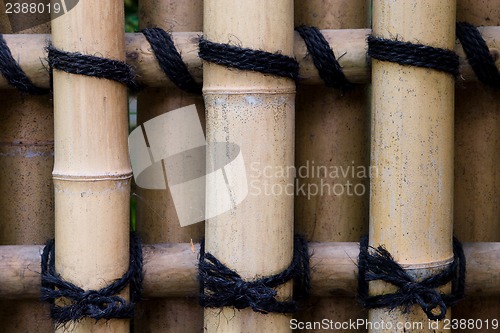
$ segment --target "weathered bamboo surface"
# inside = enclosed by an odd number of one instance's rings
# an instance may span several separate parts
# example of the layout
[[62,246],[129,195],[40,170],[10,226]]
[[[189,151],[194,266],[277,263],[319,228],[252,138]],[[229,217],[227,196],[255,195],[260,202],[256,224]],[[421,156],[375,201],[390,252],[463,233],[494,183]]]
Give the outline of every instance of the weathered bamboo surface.
[[[197,269],[199,245],[192,246],[188,243],[177,243],[175,244],[165,244],[143,245],[144,265],[143,269],[145,273],[143,285],[145,298],[159,297],[192,297],[198,295]],[[356,293],[357,279],[357,259],[359,252],[359,244],[354,242],[327,242],[323,243],[309,243],[309,251],[312,255],[311,260],[312,295],[326,297],[338,295],[352,295]],[[39,298],[40,276],[40,254],[43,246],[33,245],[0,246],[0,298],[17,299]],[[466,296],[500,295],[500,242],[482,242],[480,243],[463,243],[464,251],[467,261]]]
[[[206,139],[209,144],[214,143],[207,151],[207,171],[214,165],[225,165],[235,144],[242,150],[244,169],[228,168],[224,177],[230,183],[245,177],[260,188],[293,183],[292,174],[267,177],[255,176],[266,167],[283,169],[294,164],[295,82],[288,78],[266,75],[257,72],[234,70],[212,63],[205,63],[203,70],[203,93],[206,111]],[[229,186],[213,177],[206,177],[206,212],[215,211],[225,197],[229,198],[226,212],[217,216],[207,215],[205,226],[205,249],[246,280],[279,273],[289,265],[293,254],[293,196],[283,192],[275,195],[250,191],[243,201],[236,205],[234,192],[241,189],[236,186]],[[204,32],[208,40],[218,43],[227,43],[270,52],[278,52],[289,57],[293,52],[293,0],[267,1],[204,0]],[[204,315],[205,332],[285,332],[289,330],[289,316],[279,313],[260,314],[248,307],[236,312],[231,308],[226,307],[219,309],[205,308]],[[291,296],[293,284],[287,283],[277,288],[278,299],[284,300]]]
[[[377,176],[371,178],[369,244],[376,247],[383,243],[397,262],[404,264],[408,273],[421,279],[443,270],[452,259],[453,211],[453,155],[454,77],[448,73],[411,66],[403,66],[396,63],[372,59],[371,163],[371,167],[377,169]],[[375,36],[392,39],[396,36],[400,40],[453,50],[455,42],[455,15],[456,5],[455,0],[403,1],[378,0],[373,2],[372,28]],[[427,320],[427,316],[419,306],[413,305],[407,313],[382,309],[369,310],[369,320],[373,322],[413,322]],[[370,295],[382,295],[392,291],[395,286],[381,281],[370,282]],[[369,332],[397,332],[386,328],[372,328]],[[450,284],[440,290],[447,292]]]
[[[354,83],[366,83],[371,81],[369,59],[366,55],[366,37],[371,33],[371,29],[344,29],[340,30],[321,30],[333,49],[348,80]],[[46,56],[44,49],[50,39],[50,35],[3,35],[15,59],[19,61],[23,69],[34,84],[45,88],[49,88],[49,76],[47,71]],[[142,34],[134,33],[127,33],[125,39],[125,47],[127,55],[127,62],[135,68],[139,82],[147,86],[158,87],[173,84],[162,72],[146,39]],[[202,32],[173,32],[173,38],[174,42],[193,76],[198,82],[202,82],[202,63],[198,56],[197,41]],[[295,32],[294,54],[300,65],[301,84],[323,84],[314,65],[311,57],[307,56],[306,47],[299,35]],[[493,54],[499,54],[500,46],[500,26],[480,27],[482,35]],[[461,79],[478,81],[467,61],[461,46],[458,42],[454,48],[460,58],[460,64]],[[4,78],[0,75],[0,88],[11,88]],[[500,69],[500,57],[497,57],[496,67]]]
[[[68,73],[54,69],[53,76],[55,135],[55,155],[53,175],[55,194],[55,267],[60,276],[84,289],[102,289],[109,281],[119,278],[126,272],[129,265],[130,181],[132,174],[127,146],[128,127],[127,100],[127,87],[115,81]],[[54,47],[70,52],[80,52],[94,54],[120,61],[125,61],[124,39],[123,0],[85,0],[72,10],[52,21],[52,33]],[[128,332],[130,324],[127,319],[115,319],[96,321],[89,318],[84,318],[64,328],[57,328],[58,333],[68,328],[74,332]],[[120,294],[128,300],[127,289]]]

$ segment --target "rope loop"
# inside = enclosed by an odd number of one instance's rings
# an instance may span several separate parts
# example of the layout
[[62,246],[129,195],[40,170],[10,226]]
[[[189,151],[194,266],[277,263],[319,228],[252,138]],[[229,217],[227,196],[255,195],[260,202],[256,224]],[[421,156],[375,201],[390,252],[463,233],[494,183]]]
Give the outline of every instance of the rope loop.
[[278,274],[249,281],[243,280],[239,274],[226,266],[210,253],[204,251],[204,242],[201,241],[198,278],[200,285],[199,301],[203,307],[218,308],[231,306],[237,309],[251,308],[256,312],[265,314],[270,313],[292,313],[298,311],[298,306],[296,300],[286,301],[280,301],[276,300],[277,293],[275,288],[295,278],[297,288],[302,289],[296,293],[303,297],[307,296],[310,288],[310,278],[309,255],[306,240],[300,236],[295,236],[294,245],[294,253],[292,261],[288,268]]
[[[454,261],[443,271],[419,281],[411,276],[395,261],[390,253],[382,245],[375,248],[368,246],[368,238],[364,237],[360,243],[360,252],[358,260],[358,296],[363,306],[368,309],[381,308],[388,308],[392,310],[400,306],[405,314],[410,311],[410,307],[416,304],[420,306],[430,320],[439,320],[444,318],[448,307],[454,304],[464,297],[466,264],[465,257],[461,243],[455,238],[453,239]],[[398,287],[398,291],[391,294],[369,296],[368,282],[377,280],[384,281]],[[452,294],[441,294],[435,289],[452,281]],[[369,253],[369,249],[373,250],[373,253]]]

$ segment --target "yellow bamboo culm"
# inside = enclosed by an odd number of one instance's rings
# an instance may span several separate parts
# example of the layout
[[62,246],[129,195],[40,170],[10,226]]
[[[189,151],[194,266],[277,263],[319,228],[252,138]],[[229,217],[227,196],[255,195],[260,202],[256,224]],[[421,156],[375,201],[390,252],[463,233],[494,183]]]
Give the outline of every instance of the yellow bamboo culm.
[[[204,223],[199,223],[181,228],[172,197],[167,185],[167,190],[154,190],[137,187],[133,189],[137,199],[137,227],[144,244],[169,243],[189,243],[191,239],[196,242],[204,236]],[[134,324],[135,332],[169,332],[190,333],[203,331],[203,309],[199,306],[196,298],[179,297],[175,298],[156,298],[145,300],[138,304]],[[140,29],[158,27],[170,32],[184,32],[201,31],[203,23],[202,16],[203,4],[201,0],[180,1],[170,0],[155,1],[143,0],[139,2],[140,14]],[[204,120],[204,108],[202,96],[187,93],[176,87],[162,87],[158,88],[145,88],[138,96],[137,120],[139,125],[155,117],[188,105],[195,104],[201,120]],[[205,168],[204,162],[200,161],[200,170]],[[156,72],[165,76],[159,67]]]
[[[17,91],[1,90],[0,97],[2,108],[0,115],[0,206],[2,210],[0,216],[0,245],[27,244],[43,244],[54,236],[54,199],[51,175],[53,164],[53,113],[50,95],[38,96],[28,96],[24,93]],[[0,326],[4,332],[22,332],[45,333],[53,331],[49,313],[49,306],[35,300],[18,299],[14,300],[0,300]],[[27,15],[6,15],[6,1],[0,1],[0,33],[9,34],[13,32],[11,24],[21,26],[26,23]],[[50,33],[50,24],[46,23],[20,31],[14,31],[15,35],[24,34],[30,41],[32,34]],[[16,61],[29,57],[29,53],[22,49],[11,53]],[[36,14],[38,18],[44,17],[49,22],[50,13],[44,14]],[[49,0],[39,1],[48,4]]]
[[[434,70],[406,66],[372,59],[372,69],[371,166],[377,169],[376,176],[372,178],[371,189],[369,238],[372,246],[384,245],[398,263],[402,264],[411,274],[421,278],[445,268],[452,260],[453,147],[454,79],[452,75]],[[453,49],[455,40],[455,17],[456,5],[454,0],[410,1],[394,1],[378,0],[373,2],[373,35],[392,40],[396,35],[399,40],[425,44],[434,47]],[[420,322],[427,324],[427,318],[419,306],[414,306],[409,314],[403,314],[399,311],[388,312],[384,309],[371,310],[368,317],[371,322]],[[395,291],[392,286],[377,281],[370,283],[370,293],[376,295]],[[428,332],[428,327],[424,325],[422,330],[413,328],[412,332]],[[372,333],[385,330],[372,329]],[[388,328],[386,332],[396,332]],[[450,288],[443,288],[444,293]]]
[[[358,188],[364,188],[363,192],[358,195],[329,191],[320,191],[314,195],[313,191],[304,195],[297,193],[295,200],[295,225],[297,233],[305,235],[309,241],[320,242],[355,242],[368,232],[368,213],[369,179],[353,177],[351,170],[367,169],[369,162],[369,98],[367,85],[359,85],[354,89],[345,92],[325,86],[321,81],[317,86],[301,85],[297,88],[296,111],[296,168],[307,167],[311,172],[316,168],[325,168],[329,170],[340,167],[349,171],[347,177],[334,177],[327,172],[317,178],[313,177],[299,178],[300,183],[314,184],[323,189],[322,184],[327,184],[327,189],[344,189],[347,182]],[[295,1],[295,26],[305,25],[314,26],[320,29],[360,29],[369,27],[369,3],[365,0],[338,0],[334,1],[314,0]],[[359,303],[352,294],[346,297],[336,295],[332,297],[314,297],[309,299],[310,304],[302,306],[304,310],[298,313],[297,318],[302,321],[321,321],[324,317],[340,322],[367,317],[367,312],[359,308]],[[343,59],[344,52],[353,54],[352,50],[345,48],[337,48],[334,53],[337,59]],[[351,35],[345,39],[352,41],[355,36]],[[343,33],[356,30],[337,30]]]
[[[262,177],[263,168],[279,169],[293,166],[294,128],[294,105],[295,85],[292,80],[258,73],[231,69],[210,63],[204,63],[204,96],[206,111],[206,134],[208,143],[221,142],[228,146],[233,143],[239,146],[244,161],[248,183],[258,188],[250,189],[247,197],[231,210],[206,221],[206,251],[211,253],[229,267],[248,280],[279,273],[289,265],[292,259],[293,227],[293,196],[282,192],[278,195],[265,194],[265,187],[282,186],[292,183],[292,174],[281,176]],[[293,53],[293,0],[264,1],[206,0],[204,4],[204,34],[207,40],[271,52],[279,52],[290,57]],[[289,332],[289,316],[271,313],[264,316],[250,309],[236,311],[232,308],[205,309],[205,331],[210,332]],[[208,180],[207,185],[207,208],[216,207],[219,198],[216,194],[218,190],[227,192],[227,188],[219,188]],[[279,298],[291,297],[291,282],[279,288]],[[218,156],[225,156],[224,147]],[[234,174],[238,178],[244,175]]]
[[[54,69],[55,147],[55,162],[53,174],[55,193],[55,225],[56,271],[65,279],[85,289],[100,289],[124,274],[128,267],[129,257],[129,204],[131,171],[127,147],[128,122],[127,117],[127,87],[115,81],[71,74]],[[83,0],[69,12],[52,21],[53,43],[54,47],[71,52],[79,52],[124,61],[124,1],[116,0],[105,1]],[[108,321],[85,319],[71,326],[74,332],[129,332],[129,321],[113,319]],[[126,290],[121,296],[128,298]]]

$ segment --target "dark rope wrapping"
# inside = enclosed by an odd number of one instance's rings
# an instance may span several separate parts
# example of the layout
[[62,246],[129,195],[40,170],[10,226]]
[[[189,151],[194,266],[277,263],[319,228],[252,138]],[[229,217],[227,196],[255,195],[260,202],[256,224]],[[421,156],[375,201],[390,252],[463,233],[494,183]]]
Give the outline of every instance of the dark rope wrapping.
[[[126,273],[120,278],[116,280],[109,285],[99,290],[84,290],[70,282],[63,280],[55,270],[55,255],[54,240],[49,241],[43,250],[41,261],[41,300],[50,303],[51,307],[51,316],[57,326],[62,326],[71,321],[77,321],[85,317],[92,318],[96,320],[118,318],[129,318],[133,317],[135,303],[139,301],[141,297],[143,275],[142,274],[142,249],[140,239],[135,233],[131,233],[130,244],[130,256],[129,267]],[[121,297],[115,295],[122,291],[128,284],[130,287],[130,303]],[[62,306],[55,303],[58,298],[63,298],[70,301],[70,305]]]
[[253,311],[265,314],[270,313],[292,313],[298,310],[297,301],[276,301],[277,291],[272,289],[294,279],[298,297],[306,297],[310,288],[310,278],[309,255],[306,240],[300,236],[295,236],[293,260],[289,267],[279,274],[250,281],[244,281],[239,274],[227,267],[211,254],[204,251],[204,243],[201,242],[198,277],[200,286],[199,302],[203,307],[218,308],[230,306],[240,309],[251,307]]
[[195,82],[181,56],[174,44],[170,34],[162,29],[160,28],[150,28],[142,30],[142,32],[150,44],[154,52],[156,58],[162,70],[167,76],[176,86],[185,91],[196,94],[201,94],[202,90],[201,85]]
[[0,33],[0,72],[4,78],[8,81],[9,84],[21,91],[29,94],[36,95],[40,95],[49,93],[49,89],[40,88],[34,85],[21,68],[18,64],[13,57],[11,52],[5,41],[4,37]]
[[335,55],[329,44],[324,37],[320,30],[315,27],[304,26],[300,26],[294,29],[300,34],[306,45],[307,49],[313,60],[313,62],[326,86],[339,89],[346,90],[351,87],[351,83],[346,78],[341,67],[336,59]]
[[489,49],[477,28],[470,24],[465,22],[461,22],[456,24],[456,35],[462,45],[468,61],[479,80],[484,83],[491,86],[500,87],[500,73],[495,64],[495,61],[490,53]]
[[[409,311],[411,306],[417,304],[421,307],[431,321],[445,318],[447,307],[454,304],[464,297],[466,269],[466,261],[461,244],[455,237],[453,241],[454,261],[442,272],[424,279],[418,282],[412,277],[396,262],[388,251],[382,246],[372,249],[375,253],[369,254],[368,238],[364,237],[360,243],[360,252],[358,260],[358,296],[363,306],[368,309],[381,308],[387,308],[392,310],[400,306],[405,314]],[[382,280],[399,288],[397,292],[389,294],[369,296],[368,281]],[[445,285],[452,281],[452,289],[450,294],[440,294],[435,288]],[[439,314],[432,313],[434,309],[439,309]]]
[[67,52],[56,48],[50,44],[47,48],[49,65],[51,70],[54,69],[60,70],[68,73],[102,78],[119,82],[127,86],[133,91],[137,91],[139,88],[135,80],[135,74],[131,66],[121,61],[89,55],[85,55],[77,52]]
[[368,55],[373,58],[383,61],[393,62],[402,65],[407,65],[428,68],[449,73],[457,77],[459,74],[459,57],[453,51],[424,45],[381,38],[370,35],[368,38]]
[[209,41],[202,37],[199,39],[199,57],[206,61],[229,67],[236,68],[242,70],[254,71],[267,74],[294,79],[297,82],[299,78],[299,63],[293,58],[282,54],[244,48],[239,47],[227,44],[217,43]]

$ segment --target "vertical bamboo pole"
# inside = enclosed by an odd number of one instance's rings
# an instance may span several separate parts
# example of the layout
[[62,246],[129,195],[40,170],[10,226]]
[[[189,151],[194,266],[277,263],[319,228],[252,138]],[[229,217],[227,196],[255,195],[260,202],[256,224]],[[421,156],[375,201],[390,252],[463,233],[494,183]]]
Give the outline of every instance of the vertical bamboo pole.
[[[359,171],[368,170],[369,158],[369,123],[368,86],[359,86],[347,93],[322,86],[302,86],[297,88],[296,111],[296,167],[309,169],[326,167],[328,171],[319,176],[313,176],[310,171],[307,177],[298,177],[300,183],[315,184],[320,188],[323,183],[327,183],[331,189],[340,184],[344,190],[347,183],[362,185],[363,193],[351,195],[337,191],[337,195],[326,191],[311,195],[298,194],[295,199],[295,224],[298,233],[306,235],[308,241],[325,242],[348,242],[357,241],[368,232],[368,206],[369,184],[368,173],[362,178],[357,177]],[[365,0],[339,0],[335,1],[315,0],[295,1],[295,26],[306,25],[315,26],[321,29],[356,29],[369,27],[369,2]],[[367,313],[361,309],[355,297],[314,297],[297,316],[300,321],[319,321],[326,317],[340,322],[367,317]],[[347,176],[331,174],[337,168],[347,169]],[[342,55],[343,50],[335,50],[337,59]]]
[[[197,243],[203,236],[205,226],[201,223],[181,228],[168,186],[166,190],[153,190],[136,187],[133,192],[137,197],[137,223],[140,234],[144,243],[188,243],[191,239]],[[137,314],[134,324],[136,332],[199,332],[203,330],[203,311],[196,299],[188,298],[178,298],[174,299],[157,299],[145,300],[139,304]],[[140,28],[159,27],[167,31],[202,31],[202,24],[203,2],[198,0],[184,1],[176,1],[168,0],[156,1],[144,0],[139,3]],[[204,126],[205,111],[202,97],[187,93],[177,88],[147,88],[138,95],[138,124],[142,124],[147,121],[166,112],[190,105],[195,104],[201,120]],[[205,168],[204,164],[199,168]]]
[[[465,242],[500,242],[500,225],[499,221],[500,211],[499,197],[500,181],[500,158],[498,153],[500,149],[500,101],[498,88],[492,88],[478,82],[467,82],[457,84],[456,105],[455,158],[455,194],[454,211],[455,233],[459,239]],[[477,26],[500,26],[500,1],[494,0],[480,2],[467,0],[457,0],[457,21],[465,21]],[[500,310],[500,302],[497,297],[475,297],[466,302],[461,302],[454,309],[453,314],[454,318],[492,319],[497,317]],[[475,329],[479,332],[487,330]]]
[[[384,244],[397,261],[418,278],[444,268],[452,259],[453,142],[453,116],[454,78],[449,74],[421,68],[403,66],[393,63],[372,60],[372,125],[371,164],[378,169],[378,177],[372,178],[370,210],[370,246]],[[422,43],[439,48],[454,49],[455,0],[405,1],[393,1],[379,0],[373,2],[373,34],[385,38],[397,36],[399,40]],[[427,322],[426,315],[416,305],[408,316],[396,311],[389,313],[384,309],[370,310],[369,315],[370,322]],[[371,294],[381,294],[393,290],[390,286],[378,282],[370,284]]]
[[[71,74],[54,70],[55,163],[53,174],[55,191],[56,255],[56,269],[63,278],[85,289],[100,289],[121,276],[128,268],[129,250],[129,201],[131,172],[127,149],[127,88],[119,83],[109,80]],[[124,48],[124,1],[116,0],[103,1],[95,0],[82,1],[69,12],[52,21],[53,41],[54,46],[66,51],[100,55],[109,58],[123,61],[125,57]],[[96,321],[85,319],[74,325],[74,332],[129,332],[129,320]]]
[[[54,235],[54,219],[53,190],[51,176],[53,165],[53,112],[50,96],[29,96],[16,91],[0,91],[0,99],[2,103],[2,110],[0,114],[0,208],[0,244],[43,244]],[[48,307],[35,300],[0,300],[0,326],[4,332],[52,332],[52,324],[49,315]],[[20,15],[11,15],[10,20],[5,13],[5,2],[0,0],[0,33],[12,33],[11,23],[22,25],[22,20],[27,18]],[[22,33],[50,33],[50,24],[44,24],[19,32]],[[22,59],[23,54],[13,54],[15,59]],[[47,22],[51,18],[47,12]],[[40,2],[50,3],[45,0]]]
[[[290,263],[292,256],[293,222],[293,197],[283,192],[273,195],[264,193],[264,187],[281,186],[292,183],[292,174],[263,176],[263,168],[282,169],[293,165],[294,109],[295,83],[288,79],[275,77],[258,73],[233,70],[214,64],[204,63],[204,96],[205,100],[207,141],[239,144],[245,164],[247,180],[260,189],[261,193],[251,189],[245,200],[229,212],[210,219],[206,223],[206,249],[229,267],[237,271],[245,280],[275,274],[286,268]],[[289,0],[265,1],[206,0],[204,4],[204,32],[208,40],[220,43],[225,43],[289,55],[293,55],[293,2]],[[207,332],[280,332],[289,331],[289,316],[278,314],[259,314],[249,309],[238,311],[231,308],[205,309],[205,326]],[[216,205],[218,198],[210,193],[217,190],[207,181],[207,208]],[[279,288],[280,297],[288,297],[291,293],[291,283]]]

